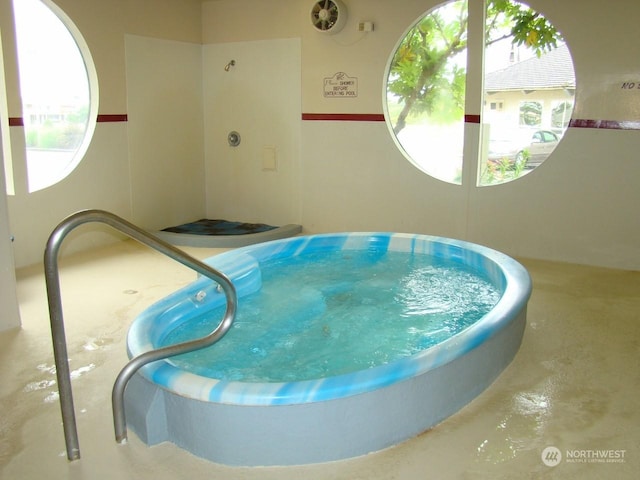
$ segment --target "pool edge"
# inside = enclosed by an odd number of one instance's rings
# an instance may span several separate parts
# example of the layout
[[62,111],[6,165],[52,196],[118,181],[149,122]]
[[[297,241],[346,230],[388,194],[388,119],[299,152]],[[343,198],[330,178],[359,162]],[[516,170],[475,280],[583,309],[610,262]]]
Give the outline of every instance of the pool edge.
[[526,324],[526,306],[507,326],[470,351],[446,364],[422,374],[377,390],[375,395],[360,394],[319,402],[281,406],[268,405],[256,406],[221,404],[190,399],[153,384],[139,374],[135,375],[125,397],[128,424],[145,443],[152,445],[169,441],[207,460],[233,466],[267,466],[321,463],[360,456],[387,448],[414,437],[439,424],[468,404],[489,387],[512,362],[521,344]]

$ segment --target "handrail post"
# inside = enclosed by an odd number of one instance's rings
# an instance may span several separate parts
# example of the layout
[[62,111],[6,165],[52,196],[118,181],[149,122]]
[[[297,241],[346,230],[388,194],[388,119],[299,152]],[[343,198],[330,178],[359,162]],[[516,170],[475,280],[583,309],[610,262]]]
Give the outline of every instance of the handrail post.
[[137,370],[148,363],[175,355],[210,346],[224,336],[233,323],[237,308],[237,298],[235,288],[231,282],[225,275],[164,241],[111,213],[100,210],[85,210],[71,215],[61,222],[54,230],[48,240],[44,255],[45,276],[55,362],[67,456],[70,461],[80,459],[80,454],[68,359],[58,271],[58,253],[62,242],[68,233],[78,226],[90,222],[101,222],[156,250],[220,284],[225,294],[227,305],[223,318],[213,332],[202,338],[146,352],[130,360],[117,377],[112,393],[113,410],[116,439],[121,444],[127,437],[124,410],[124,391],[127,383]]
[[58,271],[57,254],[61,239],[59,241],[57,236],[51,236],[45,254],[44,265],[50,321],[57,380],[67,455],[68,460],[75,460],[80,458],[79,445],[71,385],[62,307]]

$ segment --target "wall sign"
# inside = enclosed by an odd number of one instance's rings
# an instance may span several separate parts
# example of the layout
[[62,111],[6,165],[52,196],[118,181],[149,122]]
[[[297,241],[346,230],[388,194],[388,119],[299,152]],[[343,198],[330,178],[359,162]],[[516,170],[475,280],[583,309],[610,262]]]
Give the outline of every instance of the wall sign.
[[324,78],[324,97],[333,98],[354,98],[358,96],[358,81],[357,77],[349,77],[345,72],[337,72],[332,77]]
[[627,90],[640,89],[640,82],[627,81],[622,83],[621,87],[623,90]]

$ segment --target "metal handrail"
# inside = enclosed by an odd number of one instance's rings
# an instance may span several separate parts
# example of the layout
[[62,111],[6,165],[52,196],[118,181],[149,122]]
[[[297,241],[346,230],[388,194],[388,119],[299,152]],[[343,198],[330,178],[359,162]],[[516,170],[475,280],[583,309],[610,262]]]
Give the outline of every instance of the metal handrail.
[[124,393],[127,383],[139,368],[151,362],[172,356],[210,346],[222,338],[232,325],[237,309],[237,297],[235,287],[225,275],[146,231],[109,212],[101,210],[85,210],[71,215],[61,222],[50,235],[46,247],[44,257],[45,276],[55,361],[67,455],[68,460],[80,459],[80,455],[68,360],[58,272],[58,253],[62,242],[69,232],[84,223],[95,222],[105,223],[135,240],[156,250],[218,283],[223,289],[227,303],[226,310],[222,320],[210,334],[202,338],[146,352],[130,360],[117,376],[112,393],[112,401],[116,441],[120,443],[126,441],[127,435],[124,407]]

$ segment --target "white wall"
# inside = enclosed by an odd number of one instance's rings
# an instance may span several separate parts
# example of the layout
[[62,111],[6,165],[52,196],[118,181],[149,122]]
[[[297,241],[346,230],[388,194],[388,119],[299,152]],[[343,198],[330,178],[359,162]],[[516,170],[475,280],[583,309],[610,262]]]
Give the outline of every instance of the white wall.
[[[6,186],[4,155],[9,146],[5,143],[9,138],[8,120],[6,117],[8,109],[8,102],[3,90],[0,90],[0,125],[0,303],[2,307],[0,311],[0,331],[20,326],[20,317],[16,292],[15,275],[15,269],[7,202],[5,194]],[[0,89],[6,89],[4,49],[7,38],[6,31],[12,28],[0,20]],[[4,17],[10,13],[4,4],[0,4],[0,13]]]
[[127,35],[125,40],[127,84],[128,135],[131,178],[132,221],[150,230],[156,230],[196,220],[205,216],[205,195],[203,133],[202,46],[198,44]]
[[[0,305],[2,306],[0,312],[0,331],[20,326],[20,317],[16,292],[16,288],[13,253],[11,241],[11,234],[6,199],[6,195],[0,195]],[[0,167],[0,193],[5,191],[5,182],[4,169]],[[4,160],[3,155],[3,144],[2,135],[0,134],[0,166]],[[0,133],[2,129],[2,124],[0,124]],[[0,68],[2,63],[0,60]]]
[[[280,39],[257,42],[235,42],[204,46],[203,56],[205,115],[204,141],[206,158],[207,218],[223,218],[227,220],[281,225],[300,222],[300,120],[301,116],[300,39]],[[276,169],[265,169],[264,157],[268,149],[275,151]],[[237,131],[241,137],[241,144],[235,148],[228,145],[227,137],[230,131]],[[236,63],[227,71],[223,68],[232,60]]]
[[[72,213],[80,210],[96,208],[110,211],[125,218],[131,218],[130,186],[126,131],[126,124],[122,122],[97,124],[88,152],[84,159],[72,173],[59,183],[45,189],[28,194],[24,191],[17,191],[15,196],[8,197],[8,201],[12,232],[15,237],[14,248],[16,266],[24,266],[42,261],[47,238],[59,222]],[[114,241],[120,238],[111,228],[94,224],[80,227],[65,240],[61,251],[61,255]],[[12,128],[12,138],[14,158],[18,158],[22,153],[19,147],[24,140],[21,128]]]
[[303,143],[306,147],[302,158],[303,228],[309,232],[348,231],[389,231],[426,233],[445,236],[460,237],[465,228],[465,217],[452,213],[464,211],[466,198],[461,193],[462,187],[449,185],[426,176],[400,156],[383,122],[367,122],[311,121],[303,123]]
[[469,216],[469,238],[519,256],[632,269],[640,269],[640,217],[637,210],[640,199],[637,181],[640,177],[640,163],[634,153],[640,149],[640,131],[630,131],[582,129],[568,129],[564,140],[544,165],[517,181],[491,188],[475,189],[471,194]]

